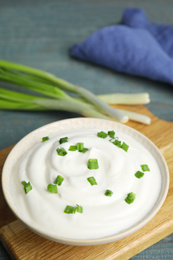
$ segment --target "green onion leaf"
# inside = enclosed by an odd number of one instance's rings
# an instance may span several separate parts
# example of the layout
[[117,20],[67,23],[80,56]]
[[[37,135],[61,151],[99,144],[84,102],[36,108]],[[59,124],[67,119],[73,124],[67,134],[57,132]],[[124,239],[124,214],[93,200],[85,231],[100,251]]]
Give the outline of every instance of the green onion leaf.
[[134,175],[138,178],[142,178],[144,175],[144,173],[140,171],[137,171]]
[[42,138],[42,142],[44,142],[50,139],[49,138],[47,135],[46,137],[44,137]]
[[79,152],[86,153],[84,152],[89,151],[87,150],[89,149],[84,147],[84,143],[77,143],[77,149]]
[[121,146],[122,149],[127,152],[129,147],[124,141]]
[[94,177],[92,176],[93,177],[89,177],[87,178],[88,182],[92,185],[90,186],[97,185],[97,183]]
[[57,148],[56,150],[59,156],[65,156],[67,153],[65,149],[61,147],[62,148]]
[[[104,118],[108,119],[108,115],[114,118],[123,123],[127,122],[129,115],[128,117],[127,111],[118,110],[110,106],[104,102],[98,97],[86,89],[75,85],[68,82],[51,74],[37,69],[22,65],[2,60],[0,60],[1,73],[0,74],[1,81],[11,83],[16,86],[24,87],[29,90],[37,92],[52,98],[49,99],[38,96],[38,98],[28,99],[27,103],[20,101],[23,94],[19,93],[19,95],[15,97],[10,96],[14,102],[9,102],[9,98],[6,91],[2,93],[3,97],[3,104],[0,104],[1,108],[5,106],[5,109],[10,109],[12,105],[14,109],[26,109],[33,110],[37,109],[46,110],[52,109],[70,111],[76,112],[86,116]],[[106,100],[109,99],[109,103],[128,103],[133,104],[142,102],[149,103],[149,98],[147,93],[145,93],[145,97],[138,94],[137,97],[133,95],[132,97],[126,94],[116,94],[116,100],[111,100],[115,98],[113,94],[106,96]],[[132,119],[140,121],[145,123],[147,121],[139,116],[133,116]],[[64,92],[66,91],[80,95],[78,97],[73,97]],[[17,103],[13,100],[16,99]]]
[[64,178],[60,175],[58,175],[55,180],[54,183],[54,184],[58,184],[56,185],[60,186],[64,180]]
[[88,167],[90,170],[94,169],[98,169],[99,167],[97,159],[89,159],[88,162]]
[[112,131],[108,131],[108,135],[111,136],[109,137],[113,139],[115,135],[115,133],[112,129]]
[[125,200],[126,202],[126,203],[130,204],[133,203],[136,197],[136,196],[132,191],[130,194],[129,192]]
[[113,192],[110,190],[106,190],[104,194],[105,196],[109,196],[109,197],[113,195]]
[[78,205],[75,206],[77,207],[75,207],[68,205],[67,205],[64,211],[64,213],[69,214],[75,214],[76,212],[81,213],[83,213],[83,209],[82,206]]
[[121,148],[121,141],[120,141],[116,139],[113,143],[112,141],[113,144],[120,148]]
[[145,164],[141,165],[141,167],[142,171],[146,172],[144,171],[150,171],[150,170],[147,164]]
[[70,145],[72,146],[69,147],[69,151],[76,151],[77,150],[77,146]]
[[102,132],[98,132],[97,135],[98,137],[102,138],[106,138],[107,136],[107,134],[105,132],[101,131]]
[[68,142],[68,137],[62,137],[64,138],[60,138],[59,141],[60,144]]
[[26,194],[31,190],[32,190],[32,186],[30,182],[27,183],[26,181],[23,181],[20,183],[24,185],[24,190]]
[[69,214],[74,214],[76,211],[76,207],[75,207],[68,205],[67,205],[64,211],[64,213]]
[[84,148],[84,143],[77,143],[77,149],[79,152],[83,152],[82,151]]
[[84,149],[80,152],[84,153],[88,151],[88,148],[82,148]]
[[89,150],[87,149],[89,148],[85,148],[83,143],[77,143],[77,145],[75,146],[71,145],[69,148],[69,151],[74,151],[78,150],[80,152],[84,153]]
[[77,204],[76,207],[76,212],[81,213],[83,213],[83,207]]
[[50,183],[47,187],[48,190],[52,193],[57,193],[58,192],[57,185],[51,184]]

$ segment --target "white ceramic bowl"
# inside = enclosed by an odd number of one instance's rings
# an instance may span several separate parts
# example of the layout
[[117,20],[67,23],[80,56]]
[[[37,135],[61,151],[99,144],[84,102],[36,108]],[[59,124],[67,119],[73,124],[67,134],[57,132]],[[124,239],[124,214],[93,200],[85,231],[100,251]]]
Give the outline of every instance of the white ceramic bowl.
[[[7,203],[10,208],[16,217],[22,222],[30,229],[36,233],[48,239],[58,242],[66,244],[75,245],[92,245],[104,243],[108,243],[113,241],[118,240],[131,234],[135,232],[141,228],[149,222],[155,215],[159,210],[164,202],[166,198],[169,186],[169,175],[168,168],[164,159],[162,155],[156,146],[146,137],[139,132],[125,125],[111,121],[104,120],[100,119],[90,118],[77,118],[73,119],[68,119],[52,123],[44,126],[32,132],[22,139],[12,150],[8,156],[4,165],[2,175],[2,186],[4,195]],[[35,226],[33,223],[26,220],[16,206],[14,199],[11,193],[10,186],[11,185],[10,181],[12,173],[12,169],[23,153],[29,149],[33,145],[44,136],[51,135],[55,132],[60,131],[63,136],[63,131],[70,129],[76,129],[76,131],[79,129],[87,128],[89,127],[94,128],[98,128],[102,129],[105,127],[109,128],[110,130],[115,129],[122,132],[122,133],[131,137],[141,144],[150,152],[157,162],[160,169],[161,175],[161,188],[160,193],[156,202],[152,209],[143,219],[134,226],[120,233],[106,237],[102,237],[94,239],[75,239],[66,237],[62,237],[57,234],[52,235],[52,233],[42,231],[39,227]]]

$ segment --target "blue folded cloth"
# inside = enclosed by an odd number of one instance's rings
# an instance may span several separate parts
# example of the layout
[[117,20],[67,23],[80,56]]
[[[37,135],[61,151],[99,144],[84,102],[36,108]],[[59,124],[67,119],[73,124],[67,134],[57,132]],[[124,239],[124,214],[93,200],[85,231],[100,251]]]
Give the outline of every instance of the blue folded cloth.
[[116,71],[144,77],[173,84],[173,26],[165,25],[158,25],[149,21],[146,16],[143,10],[135,8],[129,8],[124,11],[121,24],[105,27],[89,36],[84,42],[74,45],[71,50],[71,55],[79,59],[90,62],[110,68]]
[[152,34],[155,39],[161,46],[166,53],[172,58],[173,58],[173,26],[167,25],[160,25],[153,23],[148,20],[144,11],[140,9],[134,8],[130,8],[125,10],[122,19],[122,24],[126,25],[126,26],[134,28],[138,28],[147,30],[150,34]]

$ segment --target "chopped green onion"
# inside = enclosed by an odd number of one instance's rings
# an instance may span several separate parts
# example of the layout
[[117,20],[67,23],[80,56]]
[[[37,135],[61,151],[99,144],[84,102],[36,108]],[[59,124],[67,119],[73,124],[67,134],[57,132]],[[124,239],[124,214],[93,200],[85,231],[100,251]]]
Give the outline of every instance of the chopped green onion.
[[115,133],[112,129],[112,131],[108,131],[108,135],[111,136],[109,137],[113,139],[115,135]]
[[75,207],[68,205],[67,205],[64,211],[64,213],[69,214],[75,214],[76,212],[81,213],[83,213],[83,209],[82,206],[78,205],[75,206],[77,207]]
[[84,143],[77,143],[77,149],[79,152],[86,153],[84,152],[89,151],[87,150],[89,149],[84,147]]
[[64,211],[64,213],[69,214],[74,214],[76,211],[76,207],[75,207],[68,205],[67,205]]
[[24,186],[28,183],[26,181],[22,181],[21,184],[23,184]]
[[56,150],[59,156],[64,156],[68,153],[66,151],[62,146],[61,148],[57,148]]
[[70,145],[72,146],[69,147],[69,151],[76,151],[77,150],[77,146]]
[[121,141],[120,141],[116,139],[113,143],[112,141],[113,144],[120,148],[121,148]]
[[104,194],[105,196],[109,196],[109,197],[113,195],[113,192],[110,190],[106,190]]
[[83,148],[82,152],[81,150],[80,152],[84,153],[88,151],[88,148]]
[[89,148],[85,148],[83,143],[77,143],[77,145],[73,146],[72,144],[69,148],[69,151],[74,151],[78,150],[80,152],[84,153],[89,150],[87,149]]
[[142,178],[144,175],[144,173],[140,171],[137,171],[134,175],[138,178]]
[[132,192],[130,193],[128,193],[126,199],[125,198],[126,203],[130,204],[133,203],[136,197],[136,195]]
[[54,183],[54,184],[58,184],[56,185],[60,186],[64,180],[64,178],[60,175],[58,175],[55,180]]
[[92,185],[90,186],[97,185],[97,183],[94,177],[92,176],[93,177],[89,177],[87,178],[88,182]]
[[84,143],[77,143],[77,149],[80,153],[84,148]]
[[98,137],[102,138],[106,138],[107,136],[107,134],[105,132],[101,131],[102,132],[98,132],[97,135]]
[[127,152],[129,147],[124,141],[121,146],[122,149]]
[[57,185],[51,184],[50,183],[47,187],[48,190],[52,193],[57,193],[58,192]]
[[76,212],[81,213],[83,213],[83,207],[77,204],[76,207]]
[[59,142],[60,144],[68,142],[68,137],[62,137],[64,138],[60,138]]
[[90,170],[94,169],[98,169],[99,167],[97,159],[89,159],[88,162],[88,167]]
[[32,186],[30,182],[27,183],[26,181],[23,181],[20,183],[24,185],[24,190],[26,194],[31,190],[32,190]]
[[147,164],[143,164],[142,166],[141,164],[141,169],[145,172],[146,171],[150,171],[150,170]]
[[116,141],[111,142],[118,147],[123,149],[123,150],[127,152],[129,148],[129,147],[125,142],[121,143],[121,141],[117,139],[114,140]]
[[42,142],[44,142],[50,139],[49,138],[47,135],[46,137],[44,137],[42,138]]

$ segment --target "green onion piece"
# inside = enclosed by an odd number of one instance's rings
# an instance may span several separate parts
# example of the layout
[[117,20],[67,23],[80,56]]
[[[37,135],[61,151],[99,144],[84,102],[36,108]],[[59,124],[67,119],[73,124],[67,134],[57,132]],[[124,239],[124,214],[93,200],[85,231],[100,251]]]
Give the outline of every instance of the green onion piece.
[[42,142],[44,142],[50,139],[49,138],[47,135],[46,137],[44,137],[42,138]]
[[113,143],[112,141],[113,144],[120,148],[121,148],[122,144],[121,146],[121,141],[117,140],[116,139]]
[[62,137],[64,138],[60,138],[59,141],[60,144],[68,142],[68,137]]
[[110,190],[106,190],[104,194],[105,196],[109,196],[109,197],[113,195],[113,192]]
[[21,184],[23,184],[24,186],[28,183],[26,181],[22,181]]
[[76,211],[76,207],[75,207],[68,205],[67,205],[64,211],[64,213],[69,214],[74,214]]
[[90,186],[97,185],[97,183],[94,177],[89,177],[87,178],[88,182],[92,185]]
[[69,148],[69,151],[74,151],[78,150],[80,152],[84,153],[89,150],[87,149],[89,148],[84,148],[84,144],[82,143],[77,143],[77,145],[75,146],[71,145]]
[[121,146],[122,149],[127,152],[129,147],[124,141]]
[[80,152],[84,153],[88,151],[88,148],[82,148],[84,149]]
[[98,132],[97,135],[98,137],[102,138],[106,138],[107,136],[107,134],[105,132],[101,131],[102,132]]
[[109,137],[113,139],[115,135],[115,133],[112,129],[112,131],[108,131],[108,135],[111,136]]
[[65,156],[67,153],[65,149],[63,148],[57,148],[56,150],[59,156]]
[[142,171],[146,172],[144,171],[150,171],[150,170],[147,164],[145,164],[141,165],[141,167]]
[[77,143],[77,149],[79,152],[86,153],[84,152],[89,151],[87,150],[89,149],[84,147],[84,143]]
[[77,149],[80,153],[84,148],[84,143],[77,143]]
[[99,167],[97,159],[89,159],[88,162],[88,167],[90,170],[94,169],[98,169]]
[[144,175],[144,173],[140,171],[137,171],[134,175],[138,178],[142,178]]
[[79,213],[83,213],[83,209],[82,206],[78,205],[75,206],[77,207],[75,207],[68,205],[67,205],[64,211],[64,213],[69,214],[73,214],[77,212]]
[[126,202],[126,203],[130,204],[133,203],[136,197],[136,196],[132,191],[130,194],[129,192],[125,200]]
[[58,175],[55,180],[54,183],[54,184],[58,184],[56,185],[60,186],[64,180],[64,178],[60,175]]
[[76,212],[81,213],[83,213],[83,207],[77,204],[76,207]]
[[48,190],[52,193],[57,193],[58,192],[57,185],[51,184],[50,183],[47,187]]
[[72,146],[69,147],[69,151],[76,151],[77,150],[77,146],[70,145]]
[[27,183],[26,181],[23,181],[20,183],[24,185],[24,190],[26,194],[31,190],[32,190],[32,186],[30,182]]

